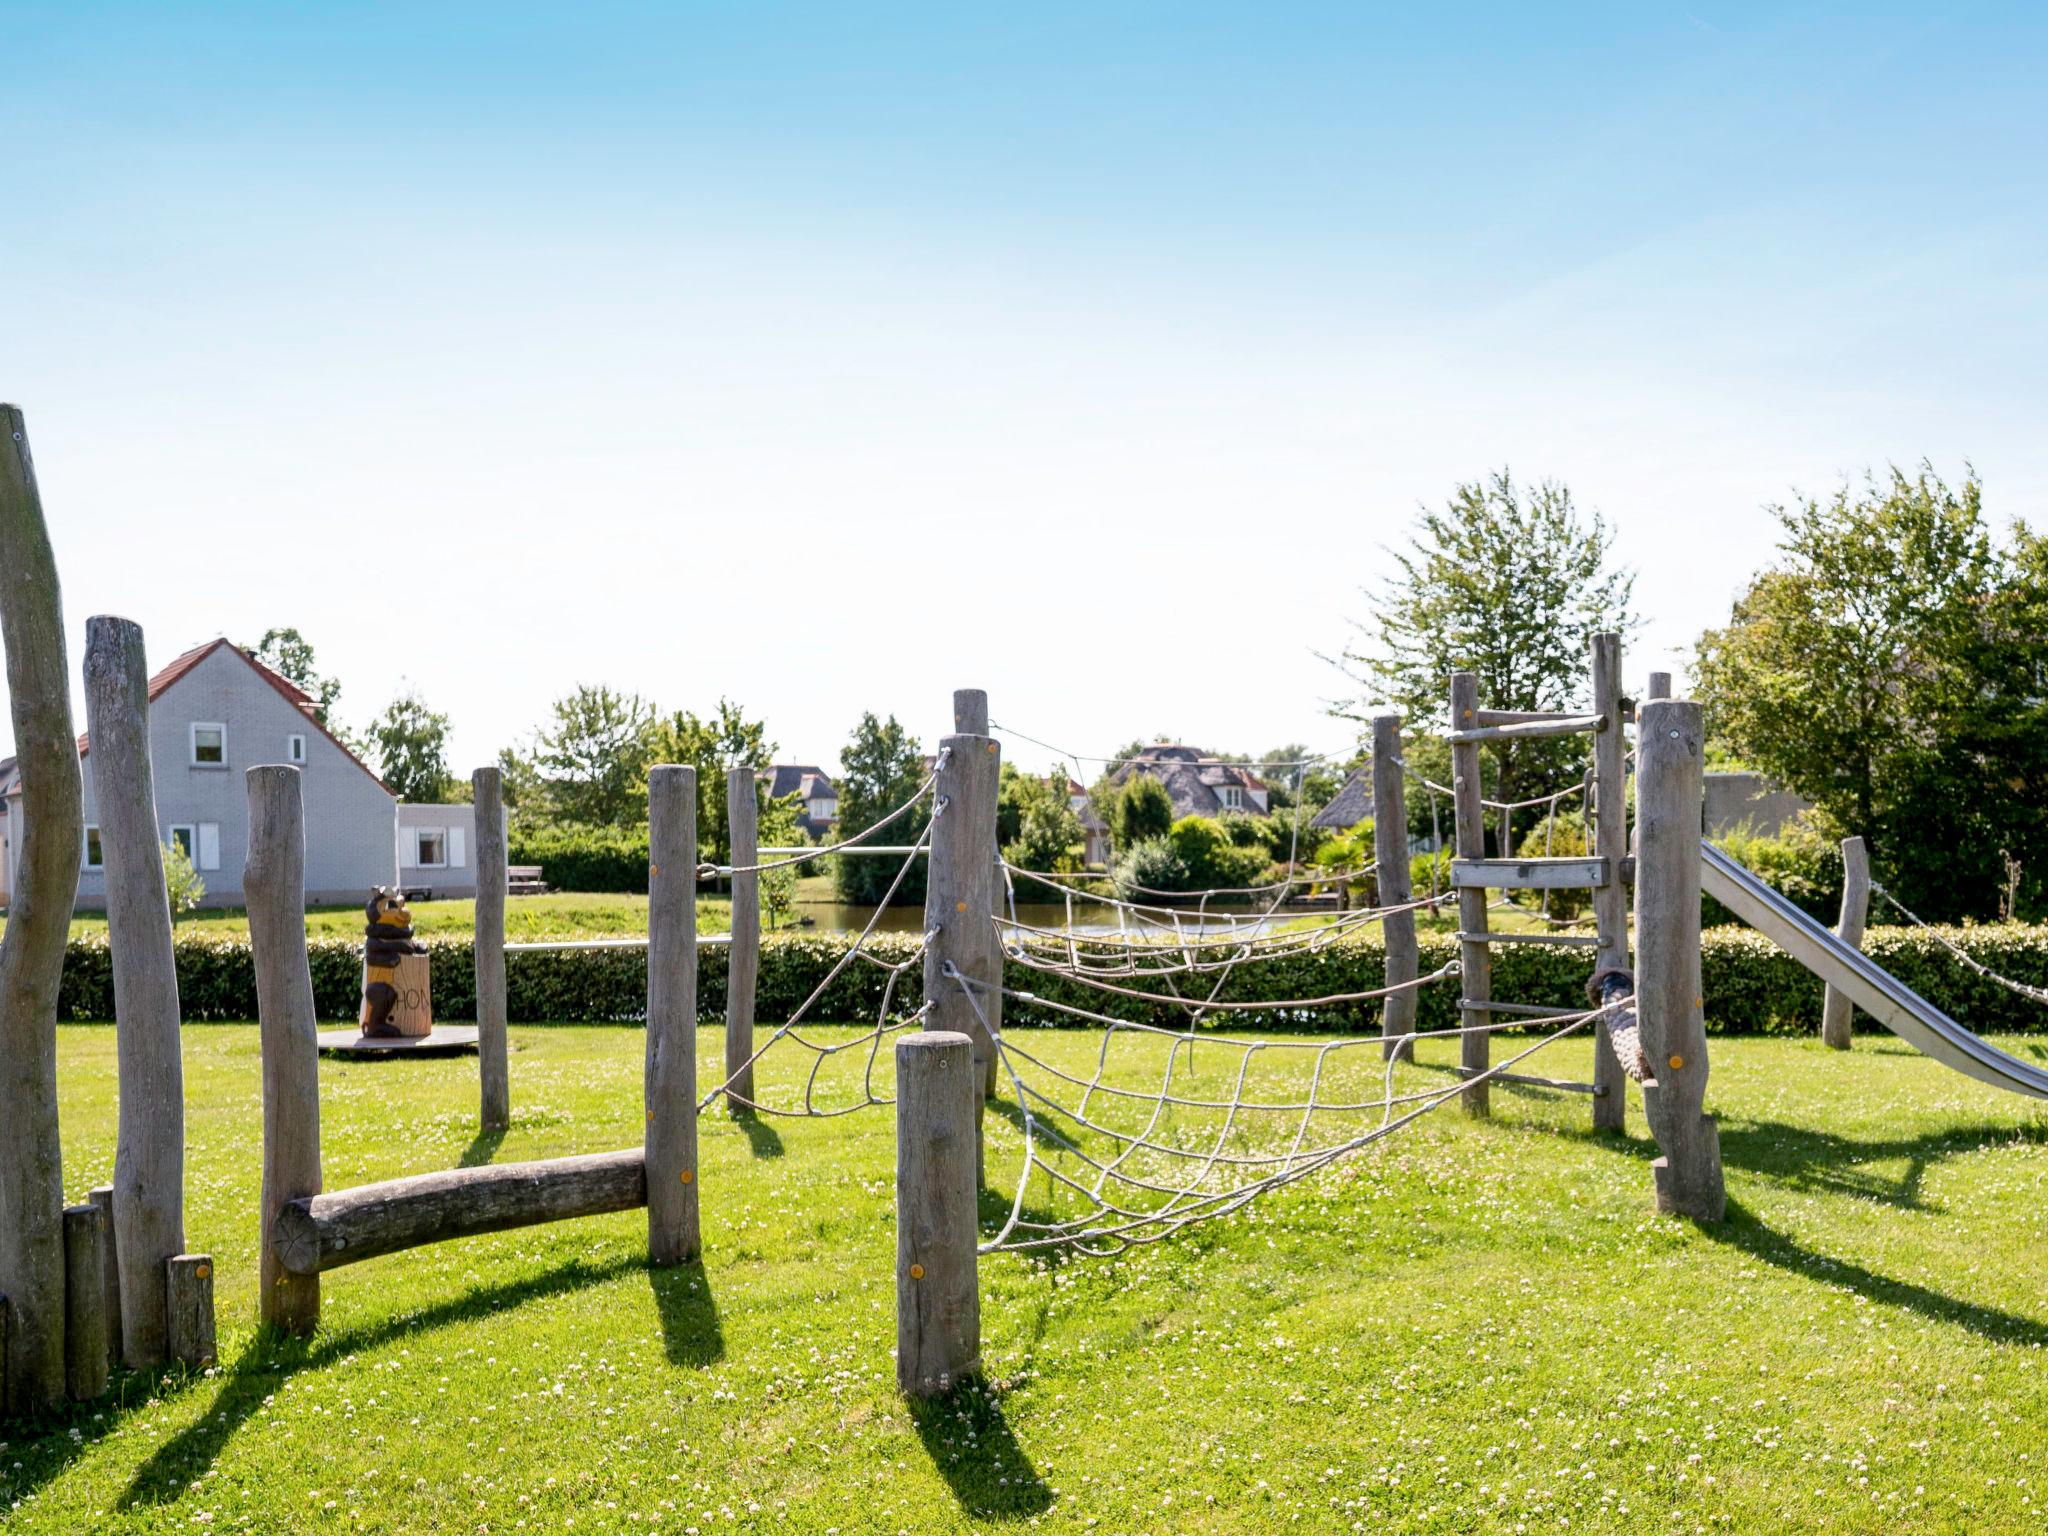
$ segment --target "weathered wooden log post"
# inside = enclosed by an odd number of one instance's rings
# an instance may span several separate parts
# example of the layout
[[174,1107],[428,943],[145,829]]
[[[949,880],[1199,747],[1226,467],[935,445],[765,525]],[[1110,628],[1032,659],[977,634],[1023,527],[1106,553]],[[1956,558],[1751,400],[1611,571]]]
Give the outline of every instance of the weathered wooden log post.
[[645,1158],[651,1264],[669,1266],[696,1260],[700,1252],[696,1064],[697,964],[695,921],[698,855],[696,770],[689,766],[659,765],[649,772],[650,881],[647,1014],[644,1085],[646,1119]]
[[276,1224],[285,1204],[317,1195],[321,1189],[317,1024],[304,923],[304,827],[300,769],[269,764],[248,769],[249,843],[243,881],[257,989],[263,1088],[263,1161],[259,1245],[259,1319],[263,1325],[304,1336],[318,1327],[321,1285],[317,1274],[292,1274],[281,1261]]
[[755,1100],[753,1032],[760,951],[760,875],[750,867],[759,863],[757,783],[756,772],[751,766],[730,769],[727,781],[728,829],[732,868],[730,943],[728,951],[727,1024],[725,1045],[726,1103],[732,1113],[752,1113]]
[[1637,1017],[1643,1048],[1654,1078],[1643,1085],[1646,1118],[1663,1155],[1652,1164],[1658,1209],[1707,1221],[1720,1221],[1726,1204],[1716,1121],[1703,1113],[1708,1067],[1701,989],[1699,856],[1703,826],[1703,732],[1700,706],[1691,700],[1652,700],[1639,710],[1636,802],[1638,842],[1635,900],[1637,959]]
[[0,628],[21,794],[23,827],[0,950],[0,1123],[7,1143],[0,1159],[0,1296],[7,1297],[10,1321],[0,1362],[0,1417],[29,1414],[60,1402],[65,1394],[63,1192],[56,1066],[56,1008],[83,845],[82,784],[71,710],[60,588],[20,409],[0,404]]
[[958,734],[941,739],[936,779],[936,796],[930,842],[925,927],[931,937],[924,954],[924,994],[930,1010],[925,1018],[934,1031],[967,1034],[974,1046],[978,1098],[984,1100],[997,1052],[983,1021],[989,1018],[989,999],[1001,984],[1001,953],[991,916],[994,863],[991,855],[1000,763],[999,744],[983,734]]
[[1646,700],[1662,700],[1671,698],[1672,674],[1664,671],[1652,671],[1647,676],[1645,695]]
[[75,1402],[98,1398],[108,1387],[109,1357],[104,1281],[107,1233],[103,1211],[92,1203],[65,1207],[62,1213],[65,1278],[65,1311],[64,1324],[66,1392]]
[[97,615],[88,620],[84,675],[92,777],[101,841],[114,992],[119,1089],[113,1208],[113,1240],[122,1291],[120,1355],[130,1369],[148,1369],[166,1360],[166,1262],[186,1248],[183,1214],[184,1132],[180,1002],[151,765],[148,719],[148,673],[142,629],[130,620]]
[[120,1291],[118,1240],[113,1217],[114,1205],[112,1185],[101,1185],[89,1190],[88,1199],[102,1211],[107,1238],[103,1281],[109,1350],[109,1368],[119,1366],[121,1360]]
[[473,948],[479,1057],[480,1123],[485,1131],[504,1131],[510,1124],[509,1065],[507,1031],[508,1008],[505,951],[505,917],[509,886],[501,769],[488,765],[472,772],[477,887],[474,908]]
[[[1864,936],[1871,893],[1870,874],[1866,846],[1862,836],[1850,836],[1840,844],[1845,876],[1844,888],[1836,932],[1845,944],[1859,949]],[[1851,1047],[1853,1006],[1850,997],[1830,983],[1825,990],[1821,1034],[1822,1042],[1832,1049],[1847,1050]]]
[[[1404,773],[1401,762],[1401,715],[1385,714],[1373,718],[1372,773],[1375,867],[1378,903],[1382,908],[1401,907],[1413,900],[1406,820]],[[1420,973],[1416,918],[1413,910],[1389,913],[1383,922],[1386,985],[1393,987],[1413,983]],[[1388,994],[1383,1007],[1383,1059],[1413,1060],[1417,999],[1413,988]]]
[[[1468,1075],[1485,1072],[1490,1064],[1490,1012],[1483,1006],[1491,1001],[1491,958],[1486,936],[1489,924],[1487,893],[1483,887],[1460,885],[1458,892],[1462,1000],[1479,1006],[1461,1008],[1461,1065]],[[1452,747],[1454,825],[1454,851],[1458,860],[1485,858],[1481,749],[1476,742],[1459,741]],[[1477,727],[1478,681],[1475,673],[1455,673],[1451,679],[1450,720],[1454,733]],[[1489,1082],[1480,1079],[1469,1084],[1461,1092],[1461,1106],[1468,1115],[1485,1116],[1490,1112]]]
[[912,1397],[938,1396],[979,1369],[977,1118],[980,1112],[979,1068],[972,1039],[957,1031],[911,1033],[897,1040],[897,1371],[899,1390]]
[[[1591,892],[1597,937],[1592,993],[1596,1003],[1602,993],[1602,977],[1631,972],[1629,942],[1629,892],[1622,873],[1628,849],[1627,804],[1620,634],[1607,632],[1594,635],[1590,641],[1593,709],[1603,722],[1593,737],[1593,760],[1590,852],[1604,863],[1605,883]],[[1593,1076],[1593,1123],[1597,1129],[1625,1130],[1627,1106],[1627,1080],[1604,1018],[1595,1024]]]
[[[987,693],[979,689],[960,689],[953,692],[955,733],[987,737],[991,735]],[[980,999],[991,1038],[1000,1035],[1004,1001],[1000,986],[1003,969],[1002,929],[992,925],[988,934],[997,985]],[[1006,883],[1001,863],[1001,852],[996,825],[996,807],[992,800],[988,816],[988,837],[990,864],[990,912],[998,918],[1004,915]],[[996,1095],[999,1085],[999,1064],[996,1051],[990,1049],[982,1060],[984,1098]],[[997,787],[999,795],[1001,778],[997,773]]]
[[171,1257],[166,1266],[167,1320],[167,1344],[171,1358],[195,1369],[216,1363],[216,1335],[213,1293],[213,1264],[209,1254],[184,1254]]

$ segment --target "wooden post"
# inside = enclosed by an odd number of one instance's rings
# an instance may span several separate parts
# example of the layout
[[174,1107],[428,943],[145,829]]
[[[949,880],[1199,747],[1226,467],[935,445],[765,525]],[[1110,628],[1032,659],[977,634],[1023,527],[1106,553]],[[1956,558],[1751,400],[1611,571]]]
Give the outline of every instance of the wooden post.
[[[1605,863],[1607,882],[1590,893],[1598,940],[1595,952],[1594,982],[1606,974],[1630,971],[1628,890],[1621,874],[1628,847],[1627,800],[1621,681],[1621,635],[1608,632],[1594,635],[1590,641],[1593,707],[1604,723],[1593,737],[1593,796],[1590,852]],[[1613,1045],[1606,1019],[1595,1025],[1592,1109],[1596,1129],[1625,1130],[1628,1080]]]
[[1672,674],[1668,672],[1655,671],[1648,673],[1645,700],[1662,700],[1671,698]]
[[[1373,718],[1372,775],[1376,881],[1380,907],[1402,906],[1412,900],[1403,772],[1401,765],[1401,715],[1385,714]],[[1413,982],[1420,973],[1416,918],[1412,910],[1388,915],[1383,922],[1386,985],[1395,986]],[[1383,1008],[1383,1059],[1413,1060],[1417,999],[1413,988],[1388,995]]]
[[21,411],[0,406],[0,628],[21,796],[22,836],[11,884],[4,938],[0,938],[0,1127],[5,1127],[4,1155],[0,1155],[0,1293],[11,1301],[0,1417],[30,1414],[60,1403],[65,1393],[63,1195],[56,1056],[56,1008],[83,845],[82,792],[58,579]]
[[[1860,948],[1866,926],[1871,890],[1867,851],[1863,837],[1851,836],[1842,841],[1841,848],[1845,877],[1844,889],[1836,933],[1845,944]],[[1821,1035],[1824,1044],[1832,1049],[1847,1050],[1851,1048],[1853,1004],[1846,994],[1831,984],[1825,990]]]
[[[925,999],[932,1005],[926,1019],[934,1031],[966,1034],[974,1044],[977,1080],[983,1100],[996,1063],[993,1042],[982,1021],[993,1022],[988,999],[1001,982],[1001,952],[991,919],[994,864],[991,855],[1000,763],[999,744],[983,734],[960,734],[942,738],[929,857],[925,927],[933,936],[924,954]],[[971,998],[945,970],[949,964],[975,987]]]
[[1700,907],[1700,850],[1703,825],[1703,731],[1700,705],[1687,699],[1646,701],[1639,714],[1636,808],[1639,836],[1635,896],[1638,1026],[1653,1080],[1644,1084],[1645,1115],[1663,1156],[1652,1163],[1658,1209],[1706,1221],[1720,1221],[1726,1204],[1716,1122],[1703,1113],[1708,1067],[1701,992]]
[[89,1191],[88,1200],[103,1212],[103,1222],[107,1236],[105,1262],[103,1274],[110,1368],[120,1366],[122,1349],[118,1237],[114,1221],[114,1190],[112,1185],[103,1185]]
[[976,1162],[979,1070],[972,1039],[963,1033],[915,1032],[897,1040],[897,1372],[899,1389],[909,1397],[935,1397],[978,1371],[979,1363],[978,1227]]
[[104,1281],[107,1231],[102,1210],[92,1203],[65,1207],[62,1213],[65,1277],[64,1329],[67,1394],[76,1402],[99,1397],[108,1388],[109,1358]]
[[[988,700],[985,690],[961,689],[953,692],[955,733],[985,737],[990,735]],[[1000,1036],[1004,1000],[1000,987],[1003,970],[1003,950],[1000,929],[992,926],[989,934],[995,978],[998,984],[980,998],[991,1036]],[[992,800],[987,820],[991,865],[990,912],[997,917],[1004,915],[1006,883],[1001,865],[1001,850],[996,829],[996,808]],[[984,1098],[995,1096],[998,1090],[1000,1071],[996,1053],[990,1049],[982,1060]],[[999,795],[1001,778],[997,773],[997,787]]]
[[166,1263],[167,1341],[171,1358],[195,1369],[214,1364],[217,1358],[212,1260],[208,1254],[182,1254],[171,1257]]
[[645,1147],[650,1263],[664,1267],[697,1260],[700,1252],[696,1083],[697,966],[695,920],[698,853],[696,826],[697,797],[695,768],[665,764],[649,770],[650,882],[647,1029],[644,1079]]
[[320,1310],[319,1277],[291,1274],[280,1261],[275,1230],[279,1213],[286,1204],[321,1192],[317,1026],[304,923],[304,829],[300,769],[271,764],[246,770],[250,823],[248,851],[243,883],[257,987],[263,1086],[263,1165],[259,1243],[259,1317],[261,1324],[304,1336],[316,1329]]
[[751,766],[730,769],[727,784],[730,861],[734,869],[731,884],[731,941],[728,953],[727,1020],[725,1046],[726,1104],[733,1113],[752,1113],[755,1097],[753,1031],[760,950],[759,874],[745,868],[758,863],[758,815],[756,771]]
[[508,879],[501,769],[492,765],[474,770],[472,777],[477,887],[474,908],[473,948],[479,1057],[480,1123],[486,1132],[509,1129],[510,1109],[507,1027],[507,983],[504,945]]
[[127,619],[99,615],[88,619],[84,673],[91,765],[103,861],[116,1019],[119,1092],[112,1227],[121,1287],[120,1354],[130,1369],[147,1369],[165,1361],[165,1264],[185,1247],[183,1212],[184,1134],[180,1003],[151,766],[148,715],[148,671],[142,630]]
[[[1453,744],[1454,852],[1458,860],[1485,858],[1480,748],[1476,742],[1462,741]],[[1458,891],[1459,929],[1467,937],[1461,941],[1461,995],[1465,1000],[1482,1004],[1491,1000],[1490,950],[1483,938],[1489,924],[1486,889],[1461,886]],[[1482,1008],[1461,1009],[1461,1065],[1469,1073],[1483,1073],[1490,1065],[1490,1035],[1485,1032],[1494,1017]],[[1450,703],[1452,731],[1476,728],[1479,699],[1477,675],[1460,672],[1452,676]],[[1483,1080],[1471,1083],[1461,1092],[1461,1106],[1469,1115],[1484,1116],[1490,1111],[1489,1084]]]

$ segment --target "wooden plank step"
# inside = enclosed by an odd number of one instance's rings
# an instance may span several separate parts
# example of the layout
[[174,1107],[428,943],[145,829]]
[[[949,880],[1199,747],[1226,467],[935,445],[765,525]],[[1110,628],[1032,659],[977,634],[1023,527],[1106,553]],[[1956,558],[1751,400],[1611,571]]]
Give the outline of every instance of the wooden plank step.
[[1539,1019],[1575,1017],[1587,1011],[1583,1009],[1518,1004],[1466,998],[1460,998],[1459,1009]]
[[[1568,1080],[1547,1078],[1534,1075],[1503,1072],[1494,1074],[1489,1080],[1604,1098],[1608,1092],[1604,1086]],[[1476,1076],[1475,1069],[1460,1066],[1454,1069],[1461,1076]]]
[[1533,858],[1525,859],[1453,859],[1451,869],[1451,884],[1454,889],[1491,888],[1514,889],[1598,889],[1610,883],[1609,861],[1602,858]]

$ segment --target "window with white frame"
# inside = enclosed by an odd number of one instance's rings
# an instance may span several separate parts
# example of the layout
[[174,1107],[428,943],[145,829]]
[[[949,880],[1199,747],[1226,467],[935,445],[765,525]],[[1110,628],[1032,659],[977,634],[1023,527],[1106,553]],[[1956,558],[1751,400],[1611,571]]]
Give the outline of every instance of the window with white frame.
[[212,722],[193,722],[190,727],[190,763],[195,766],[224,767],[227,762],[225,748],[226,728],[224,723]]
[[102,869],[103,865],[100,829],[96,824],[89,824],[84,827],[84,866],[89,869]]
[[306,738],[304,734],[295,733],[287,736],[286,762],[294,765],[303,765],[306,759]]
[[1242,809],[1243,795],[1241,787],[1234,785],[1226,785],[1219,789],[1220,800],[1224,808],[1230,810]]
[[418,827],[412,829],[414,866],[422,868],[442,868],[447,866],[447,838],[445,829],[437,828]]
[[196,869],[197,866],[197,842],[196,827],[192,825],[174,824],[166,828],[168,842],[180,848]]

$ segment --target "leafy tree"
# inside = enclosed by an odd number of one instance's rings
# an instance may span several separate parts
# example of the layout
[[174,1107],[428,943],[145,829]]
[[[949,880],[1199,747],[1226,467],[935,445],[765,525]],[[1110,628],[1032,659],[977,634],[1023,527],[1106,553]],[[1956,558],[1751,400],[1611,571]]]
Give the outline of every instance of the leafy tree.
[[1234,841],[1229,828],[1218,819],[1191,815],[1173,822],[1167,840],[1186,868],[1189,890],[1236,888],[1258,883],[1271,860],[1262,841],[1244,847]]
[[654,717],[652,707],[637,695],[619,693],[606,686],[579,685],[574,692],[553,702],[551,723],[536,733],[532,761],[544,784],[552,813],[563,820],[599,825],[637,825],[646,821],[645,772]]
[[1113,846],[1120,849],[1131,847],[1142,841],[1166,836],[1174,821],[1171,797],[1160,780],[1148,772],[1133,772],[1121,787],[1110,807],[1107,818]]
[[269,628],[255,645],[240,647],[270,669],[304,691],[313,701],[312,715],[323,725],[329,725],[329,716],[341,690],[340,680],[323,675],[316,667],[313,647],[296,628]]
[[1981,483],[1971,473],[1953,490],[1924,462],[1912,475],[1893,467],[1828,496],[1771,508],[1782,528],[1779,562],[1753,579],[1724,627],[1706,632],[1699,641],[1695,690],[1723,747],[1815,802],[1834,828],[1865,835],[1883,881],[1928,918],[1991,915],[2008,854],[2035,871],[2022,886],[2023,904],[2038,903],[2048,848],[2039,808],[2048,798],[2048,593],[2042,540],[2022,526],[2001,544],[1984,517]]
[[1045,778],[1019,775],[1017,799],[1018,825],[1012,839],[1002,845],[1005,858],[1019,868],[1047,873],[1068,873],[1082,868],[1078,850],[1084,836],[1080,821],[1072,809],[1066,783],[1066,774],[1062,771]]
[[[845,839],[869,828],[919,792],[927,776],[919,743],[892,715],[885,721],[865,712],[841,755],[838,838]],[[894,858],[852,855],[833,858],[835,889],[842,903],[869,906],[881,900],[900,867]],[[909,845],[917,840],[930,818],[927,802],[894,824],[884,840],[891,845]],[[927,861],[921,857],[914,861],[895,899],[901,904],[923,901]]]
[[[757,823],[758,841],[762,846],[791,847],[802,845],[807,841],[798,824],[801,808],[801,794],[793,794],[775,799],[763,798]],[[789,922],[795,914],[795,897],[800,866],[785,865],[758,875],[760,909],[768,929],[773,929]]]
[[[726,778],[731,768],[764,769],[771,763],[778,744],[765,737],[765,723],[747,720],[739,706],[721,697],[714,717],[701,718],[691,712],[679,712],[653,724],[647,740],[648,763],[686,764],[697,768],[699,855],[715,863],[730,862],[730,835]],[[757,785],[757,802],[766,798]]]
[[173,923],[182,915],[196,909],[206,896],[206,886],[182,844],[175,840],[163,844],[162,864],[170,916]]
[[[1366,691],[1332,709],[1340,717],[1364,721],[1377,701],[1399,709],[1412,721],[1443,719],[1451,673],[1477,673],[1481,700],[1488,708],[1559,711],[1586,702],[1590,683],[1588,642],[1597,631],[1632,632],[1633,572],[1612,562],[1613,529],[1598,513],[1581,514],[1566,486],[1551,480],[1519,488],[1505,469],[1481,481],[1459,485],[1443,510],[1423,509],[1407,549],[1391,552],[1397,573],[1369,596],[1376,621],[1356,624],[1357,644],[1333,660]],[[1560,788],[1581,771],[1585,743],[1566,740],[1494,745],[1488,748],[1487,798],[1511,801]]]
[[452,784],[445,757],[449,717],[430,708],[415,690],[399,694],[369,727],[368,740],[382,779],[402,801],[434,803],[443,800]]

